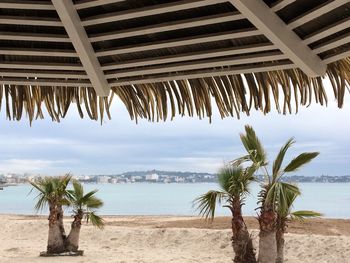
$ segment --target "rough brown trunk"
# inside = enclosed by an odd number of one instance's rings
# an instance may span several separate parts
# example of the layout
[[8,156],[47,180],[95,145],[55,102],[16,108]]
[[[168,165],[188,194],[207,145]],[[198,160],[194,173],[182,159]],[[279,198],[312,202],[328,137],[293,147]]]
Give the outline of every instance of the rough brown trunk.
[[50,210],[49,219],[48,217],[49,223],[49,231],[48,236],[47,253],[50,254],[56,254],[61,253],[65,251],[65,238],[63,224],[63,212],[62,207],[56,204],[50,204],[49,206]]
[[284,261],[284,246],[285,242],[284,238],[284,234],[286,230],[286,225],[284,221],[280,219],[278,219],[278,223],[276,235],[277,251],[277,256],[276,263],[283,263]]
[[277,255],[276,232],[276,213],[271,210],[266,210],[268,211],[263,211],[259,217],[260,230],[259,237],[259,250],[258,263],[271,263],[276,262]]
[[256,261],[254,249],[251,237],[247,229],[246,225],[242,216],[241,205],[240,200],[236,199],[233,203],[232,212],[232,232],[233,234],[232,239],[232,243],[233,249],[235,253],[234,262],[237,263],[255,263]]
[[71,251],[74,252],[78,251],[79,245],[79,238],[80,234],[81,224],[83,218],[83,214],[84,213],[80,212],[78,214],[74,216],[74,220],[71,225],[71,230],[67,238],[66,247],[67,251]]

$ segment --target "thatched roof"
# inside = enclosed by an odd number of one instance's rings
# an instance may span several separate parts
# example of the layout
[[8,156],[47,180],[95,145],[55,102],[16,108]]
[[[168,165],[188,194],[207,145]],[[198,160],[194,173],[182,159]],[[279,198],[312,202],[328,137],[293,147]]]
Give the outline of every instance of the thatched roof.
[[152,120],[164,120],[178,114],[211,118],[213,103],[216,104],[222,117],[231,116],[239,117],[242,112],[248,114],[252,108],[268,113],[274,106],[279,112],[288,113],[302,105],[309,105],[312,101],[324,105],[327,101],[324,79],[329,77],[339,108],[343,105],[344,94],[350,85],[350,1],[338,0],[188,0],[48,0],[1,0],[0,5],[0,109],[6,108],[8,119],[19,119],[26,114],[31,121],[36,118],[42,118],[46,109],[52,119],[57,121],[65,116],[69,107],[76,107],[82,117],[86,115],[93,119],[102,119],[112,105],[113,96],[118,96],[127,108],[132,119],[145,118]]

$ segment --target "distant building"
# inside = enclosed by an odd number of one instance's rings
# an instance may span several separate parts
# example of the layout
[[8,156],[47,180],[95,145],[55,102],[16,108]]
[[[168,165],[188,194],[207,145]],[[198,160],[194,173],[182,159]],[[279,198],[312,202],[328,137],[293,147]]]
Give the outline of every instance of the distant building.
[[99,176],[97,182],[100,183],[109,183],[111,178],[112,177],[106,176]]
[[146,175],[145,180],[148,181],[152,181],[157,182],[159,179],[159,175],[154,173],[155,174],[150,174]]
[[143,181],[143,177],[141,176],[131,176],[130,178],[131,182],[139,182]]
[[118,182],[118,178],[112,178],[110,181],[111,184],[117,184]]
[[177,177],[179,176],[175,177],[175,182],[178,183],[184,183],[185,182],[185,178],[183,177]]

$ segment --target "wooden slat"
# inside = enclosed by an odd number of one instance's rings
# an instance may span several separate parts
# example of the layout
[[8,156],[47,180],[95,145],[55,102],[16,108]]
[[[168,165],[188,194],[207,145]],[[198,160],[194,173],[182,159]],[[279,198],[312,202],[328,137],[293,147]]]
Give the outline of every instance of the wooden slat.
[[30,33],[18,32],[0,32],[0,40],[5,40],[26,41],[33,41],[54,42],[60,42],[69,43],[71,42],[68,36],[63,35],[43,34]]
[[306,74],[311,77],[322,76],[326,71],[326,66],[317,55],[313,54],[310,48],[302,42],[300,38],[292,30],[288,29],[284,22],[261,0],[230,0],[231,3],[257,28],[273,43],[298,67]]
[[91,83],[88,81],[78,80],[80,81],[64,80],[44,79],[40,79],[34,80],[36,79],[30,79],[10,78],[0,78],[0,85],[25,85],[40,86],[44,86],[65,87],[92,87]]
[[324,52],[338,47],[346,44],[350,43],[350,33],[349,33],[344,36],[341,36],[330,41],[323,43],[317,47],[313,49],[314,52],[318,54]]
[[257,52],[274,50],[278,49],[270,43],[263,43],[261,44],[251,45],[235,47],[221,49],[201,51],[197,52],[193,52],[184,54],[179,54],[168,56],[135,60],[128,61],[124,62],[115,62],[108,64],[102,65],[102,69],[105,70],[121,69],[134,67],[147,66],[159,64],[173,63],[176,62],[196,60],[210,58],[228,56]]
[[271,8],[274,12],[276,12],[283,9],[284,8],[293,3],[297,1],[295,0],[280,0],[276,2]]
[[26,1],[10,0],[2,0],[0,3],[0,9],[20,9],[39,10],[55,10],[55,9],[51,3],[51,2],[34,1],[24,0]]
[[36,71],[30,70],[11,70],[1,69],[0,67],[0,76],[3,77],[21,77],[42,78],[51,78],[60,79],[58,78],[67,79],[88,79],[88,77],[85,72],[79,72],[81,73],[75,72],[67,72],[57,71],[37,70]]
[[31,49],[11,48],[1,48],[0,46],[0,54],[3,55],[9,55],[34,56],[38,56],[59,57],[78,57],[78,56],[75,51],[56,50],[42,49]]
[[110,73],[106,74],[106,78],[118,78],[156,74],[173,72],[182,71],[194,70],[219,67],[224,67],[236,65],[249,64],[270,61],[274,61],[278,60],[287,59],[286,55],[282,54],[278,50],[277,52],[273,52],[261,54],[245,55],[240,56],[232,58],[224,58],[206,59],[198,61],[190,62],[184,62],[178,63],[171,65],[161,65],[152,67],[135,69],[122,70],[114,73]]
[[349,3],[349,0],[330,0],[324,4],[296,18],[292,21],[289,22],[287,26],[291,29],[294,29],[308,22],[325,14],[345,4]]
[[97,25],[98,24],[113,22],[129,19],[131,19],[148,16],[172,12],[205,6],[206,5],[211,5],[219,3],[227,2],[227,0],[184,0],[182,1],[178,1],[170,3],[163,4],[151,6],[146,7],[133,10],[128,10],[119,12],[115,12],[96,16],[86,18],[82,20],[82,25],[85,26]]
[[328,57],[323,60],[324,63],[329,64],[345,58],[350,57],[350,48],[348,48],[348,49],[334,55]]
[[94,52],[94,50],[89,40],[86,32],[84,28],[81,23],[80,18],[71,0],[52,0],[52,2],[55,7],[60,18],[64,24],[65,29],[71,40],[74,47],[87,74],[88,75],[93,86],[99,96],[109,96],[109,89],[107,81],[102,70],[99,62]]
[[295,65],[289,63],[284,62],[280,63],[275,63],[271,65],[257,65],[251,66],[253,65],[239,67],[235,67],[234,69],[205,70],[201,70],[194,72],[188,72],[176,74],[166,74],[159,76],[151,76],[144,78],[136,78],[124,80],[123,79],[110,81],[110,86],[112,87],[126,85],[130,85],[150,83],[165,82],[176,80],[190,79],[210,77],[219,76],[240,74],[272,71],[290,69],[295,67]]
[[118,48],[107,50],[97,51],[96,54],[99,57],[114,55],[123,54],[133,52],[138,52],[157,49],[174,47],[181,46],[210,42],[223,40],[227,40],[252,36],[260,35],[261,33],[254,29],[247,29],[243,31],[235,31],[218,33],[198,36],[186,38],[170,40],[158,42],[149,43],[130,46]]
[[52,70],[84,70],[82,66],[81,65],[69,64],[65,64],[59,63],[61,64],[55,63],[42,63],[18,62],[0,62],[0,68],[11,69],[31,69]]
[[18,25],[22,25],[41,26],[47,26],[62,27],[63,25],[61,21],[56,19],[45,18],[33,17],[10,16],[9,16],[0,16],[0,24]]
[[329,27],[324,28],[321,30],[312,34],[312,35],[306,37],[303,41],[306,44],[310,44],[336,33],[345,29],[350,28],[350,17],[348,17],[334,24],[327,26]]
[[90,36],[89,38],[91,42],[105,41],[107,40],[118,39],[137,36],[142,35],[158,33],[162,32],[195,27],[208,25],[213,24],[226,22],[244,19],[244,16],[238,13],[231,13],[227,13],[197,18],[193,19],[189,19],[158,24],[137,28],[130,29],[126,30],[122,30],[100,34]]
[[82,9],[90,8],[99,6],[103,5],[112,4],[116,3],[125,2],[125,0],[90,0],[86,1],[79,1],[79,2],[75,4],[75,8],[79,10]]

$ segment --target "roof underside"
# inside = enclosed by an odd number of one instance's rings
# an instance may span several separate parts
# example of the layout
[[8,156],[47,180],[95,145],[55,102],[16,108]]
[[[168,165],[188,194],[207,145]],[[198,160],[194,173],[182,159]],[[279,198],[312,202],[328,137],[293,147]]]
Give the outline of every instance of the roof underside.
[[[314,97],[321,105],[327,101],[321,77],[329,76],[338,105],[342,107],[344,92],[350,81],[350,1],[338,0],[241,0],[161,0],[48,0],[2,0],[0,4],[0,86],[0,108],[2,97],[6,98],[8,118],[20,119],[25,111],[31,119],[43,116],[42,105],[46,108],[54,121],[64,117],[71,103],[76,104],[81,115],[80,104],[84,104],[89,117],[97,120],[111,105],[111,100],[114,94],[118,95],[126,106],[132,118],[165,119],[168,115],[185,114],[211,117],[213,98],[217,105],[222,117],[248,113],[251,108],[261,109],[266,113],[270,111],[270,95],[274,100],[277,109],[285,113],[291,111],[291,101],[304,105],[308,104]],[[282,93],[284,100],[281,106],[278,100]]]

